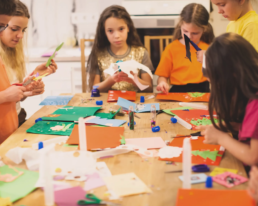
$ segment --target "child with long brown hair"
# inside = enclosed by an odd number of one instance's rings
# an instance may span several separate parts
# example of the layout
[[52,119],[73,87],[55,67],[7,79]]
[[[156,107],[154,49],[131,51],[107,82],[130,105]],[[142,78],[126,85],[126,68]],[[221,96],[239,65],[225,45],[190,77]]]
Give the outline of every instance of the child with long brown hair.
[[[206,50],[211,42],[213,41],[214,37],[213,29],[209,22],[209,14],[205,7],[200,4],[193,3],[186,6],[182,11],[180,15],[180,20],[174,31],[173,42],[167,46],[163,53],[159,64],[155,74],[159,76],[157,90],[164,93],[173,92],[209,92],[209,83],[202,73],[202,65],[197,61],[196,52],[193,46],[190,46],[190,50],[192,54],[192,62],[188,59],[186,59],[186,51],[185,47],[184,34],[190,38],[190,40],[197,44],[200,49]],[[170,84],[173,85],[169,92],[169,87],[168,80],[170,80]]]
[[[209,78],[211,85],[211,91],[209,103],[209,111],[211,120],[214,125],[199,127],[205,137],[205,143],[210,144],[218,144],[222,146],[233,155],[247,165],[258,165],[258,54],[253,46],[249,42],[239,35],[232,33],[226,33],[216,38],[206,52],[204,73]],[[218,124],[215,123],[213,115],[214,110],[217,114]],[[234,135],[238,133],[238,140],[234,139],[229,133],[230,132]],[[247,172],[249,168],[246,165]]]
[[[106,92],[111,89],[116,90],[120,90],[139,91],[133,80],[124,72],[116,72],[113,76],[107,75],[109,76],[104,75],[104,70],[109,68],[110,65],[120,60],[125,61],[132,59],[146,66],[151,70],[153,70],[153,66],[147,51],[142,44],[128,12],[121,6],[114,5],[107,8],[103,11],[98,22],[95,39],[91,53],[88,60],[87,71],[89,78],[89,89],[91,90],[93,86],[99,86],[98,89],[102,92]],[[152,79],[148,73],[142,70],[139,70],[138,79],[142,84],[150,86],[143,92],[152,92]]]

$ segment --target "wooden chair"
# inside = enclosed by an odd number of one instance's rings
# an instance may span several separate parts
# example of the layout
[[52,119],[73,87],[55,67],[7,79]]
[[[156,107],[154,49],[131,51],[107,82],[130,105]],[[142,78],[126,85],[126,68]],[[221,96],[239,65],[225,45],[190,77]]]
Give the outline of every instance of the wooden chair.
[[[170,36],[144,36],[144,41],[145,47],[151,56],[151,48],[150,44],[151,40],[159,40],[160,55],[161,55],[164,49],[172,40],[173,36],[172,35]],[[165,46],[164,43],[164,39],[165,41]]]
[[81,39],[80,41],[81,57],[81,68],[82,84],[82,92],[85,93],[86,93],[87,89],[87,69],[85,63],[86,63],[85,50],[85,42],[92,42],[95,40],[93,39]]

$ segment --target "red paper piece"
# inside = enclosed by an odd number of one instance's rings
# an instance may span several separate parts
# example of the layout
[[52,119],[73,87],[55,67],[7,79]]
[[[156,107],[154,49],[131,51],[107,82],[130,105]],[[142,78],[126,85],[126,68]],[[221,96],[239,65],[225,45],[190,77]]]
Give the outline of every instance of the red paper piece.
[[179,189],[178,192],[177,197],[176,206],[254,206],[256,205],[254,200],[248,195],[246,190],[220,190],[200,189]]
[[156,99],[161,100],[171,100],[183,102],[208,102],[210,97],[210,93],[205,93],[203,96],[199,97],[193,97],[191,96],[187,93],[170,93],[166,94],[160,93],[161,94],[157,94]]
[[[219,151],[220,149],[221,146],[219,145],[215,145],[205,144],[203,143],[204,139],[204,137],[199,136],[197,140],[189,140],[191,141],[192,151],[198,150],[203,151],[207,150],[211,151],[215,151],[216,150],[220,152],[217,153],[223,155],[224,153],[224,151]],[[205,159],[201,157],[198,155],[196,156],[192,155],[192,163],[195,164],[200,164],[215,165],[219,165],[222,158],[223,157],[217,156],[217,157],[215,162],[208,158]],[[183,146],[183,142],[184,138],[190,138],[188,137],[177,137],[173,139],[169,145],[169,146],[180,147],[182,148]],[[178,157],[162,159],[160,157],[160,160],[178,162],[182,162],[182,155],[184,153],[181,153],[181,155]]]
[[[123,135],[124,131],[124,127],[94,127],[86,126],[87,144],[87,149],[89,150],[101,148],[100,149],[110,148],[114,148],[120,145],[120,139],[121,139],[120,135]],[[69,138],[66,143],[69,144],[75,145],[79,145],[79,138],[78,125],[75,125],[72,132],[70,137]]]
[[119,97],[123,98],[130,101],[135,101],[136,99],[136,92],[132,91],[119,91],[109,90],[108,93],[108,97],[107,102],[117,102]]
[[[208,115],[208,117],[204,117],[210,119],[209,115],[209,111],[207,110],[202,110],[194,109],[192,110],[187,111],[181,110],[174,110],[170,111],[173,112],[176,116],[180,116],[179,117],[187,122],[192,125],[192,130],[196,130],[196,126],[190,123],[192,119],[196,119],[194,120],[205,118],[200,116],[204,115]],[[215,115],[216,113],[214,112],[213,114]]]

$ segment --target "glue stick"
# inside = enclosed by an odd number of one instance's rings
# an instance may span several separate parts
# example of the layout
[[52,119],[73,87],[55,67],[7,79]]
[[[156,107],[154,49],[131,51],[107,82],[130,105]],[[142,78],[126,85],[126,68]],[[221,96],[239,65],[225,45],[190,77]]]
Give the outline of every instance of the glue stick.
[[150,111],[151,117],[150,116],[151,121],[151,128],[155,127],[156,125],[156,106],[155,105],[151,105],[151,113]]
[[191,187],[191,147],[190,138],[185,138],[183,142],[183,189],[190,189]]
[[129,116],[129,126],[130,130],[134,130],[134,110],[133,106],[130,106],[129,109],[129,114],[128,112]]
[[87,151],[87,140],[86,133],[86,129],[84,121],[84,119],[82,117],[78,119],[79,125],[78,127],[79,131],[79,136],[80,150],[83,151]]

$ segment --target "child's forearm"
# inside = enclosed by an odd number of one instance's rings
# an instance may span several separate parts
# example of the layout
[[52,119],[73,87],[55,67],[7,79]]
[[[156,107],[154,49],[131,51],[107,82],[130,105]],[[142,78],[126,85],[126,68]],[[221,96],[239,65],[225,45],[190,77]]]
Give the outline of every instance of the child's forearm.
[[6,102],[5,93],[3,90],[1,93],[0,91],[0,104],[5,103]]
[[157,84],[161,83],[162,82],[168,83],[168,81],[166,77],[163,77],[159,76]]
[[108,92],[115,83],[115,81],[110,77],[106,79],[102,82],[96,84],[93,86],[99,86],[98,89],[100,92]]
[[225,134],[222,138],[222,135],[218,143],[222,146],[234,156],[238,159],[246,164],[251,165],[257,165],[258,163],[258,140],[254,139],[251,140],[251,144],[249,145],[236,140],[232,138],[229,134],[225,133]]

